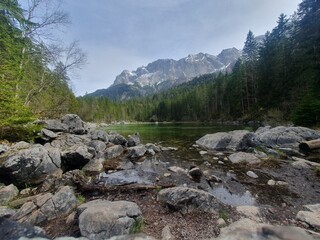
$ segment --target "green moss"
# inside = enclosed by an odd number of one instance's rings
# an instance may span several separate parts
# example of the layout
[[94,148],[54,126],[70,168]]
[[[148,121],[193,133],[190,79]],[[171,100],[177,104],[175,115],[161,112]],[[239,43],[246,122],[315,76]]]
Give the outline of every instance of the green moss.
[[320,176],[320,167],[318,167],[320,166],[316,167],[315,172],[317,176]]
[[129,234],[133,234],[138,233],[142,231],[144,226],[144,222],[142,217],[138,217],[134,223],[131,227],[129,231]]
[[230,216],[228,212],[224,209],[222,209],[219,213],[219,218],[221,218],[225,220],[227,223],[227,219],[228,220]]
[[80,194],[79,194],[76,196],[77,200],[77,201],[79,205],[85,203],[86,200],[84,196]]

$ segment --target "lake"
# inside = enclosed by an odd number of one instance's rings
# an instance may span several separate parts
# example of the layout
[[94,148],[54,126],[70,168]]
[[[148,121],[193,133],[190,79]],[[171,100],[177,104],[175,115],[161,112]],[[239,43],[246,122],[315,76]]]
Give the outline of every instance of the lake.
[[220,132],[230,131],[238,129],[244,129],[244,126],[235,126],[219,125],[199,123],[150,123],[146,124],[134,124],[112,125],[106,128],[107,131],[114,131],[126,137],[130,134],[139,133],[144,144],[149,143],[159,143],[164,146],[169,146],[183,148],[189,148],[197,140],[206,134]]

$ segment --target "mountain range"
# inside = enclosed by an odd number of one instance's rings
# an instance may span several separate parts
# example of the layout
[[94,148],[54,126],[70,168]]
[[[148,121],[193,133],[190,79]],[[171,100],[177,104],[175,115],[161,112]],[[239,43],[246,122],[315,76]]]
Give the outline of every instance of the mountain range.
[[241,56],[241,50],[234,48],[224,49],[217,57],[206,53],[191,54],[184,58],[178,60],[168,59],[160,59],[148,64],[149,65],[139,67],[134,71],[125,70],[117,76],[113,84],[108,89],[100,89],[92,93],[86,95],[86,96],[97,97],[106,97],[115,100],[127,100],[132,98],[144,96],[169,89],[180,84],[187,82],[198,76],[205,74],[223,72],[230,72],[237,59]]

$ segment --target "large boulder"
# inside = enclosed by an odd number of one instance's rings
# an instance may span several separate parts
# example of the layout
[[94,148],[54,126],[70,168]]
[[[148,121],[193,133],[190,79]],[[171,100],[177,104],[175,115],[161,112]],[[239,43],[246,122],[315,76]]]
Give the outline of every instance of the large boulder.
[[180,211],[183,213],[187,213],[196,211],[200,211],[212,213],[217,213],[222,206],[223,208],[223,204],[213,196],[206,192],[202,190],[195,189],[183,187],[175,187],[171,188],[164,189],[159,192],[157,196],[157,200],[167,205],[169,208]]
[[127,145],[128,147],[132,147],[137,146],[141,144],[141,139],[139,133],[134,133],[136,134],[130,135],[128,137],[128,141]]
[[79,135],[87,133],[88,129],[85,122],[83,122],[79,116],[74,114],[67,114],[61,118],[61,119],[62,124],[64,124],[68,126],[68,132],[71,133],[75,134],[79,134]]
[[38,196],[31,201],[25,203],[14,216],[14,219],[22,223],[37,224],[50,220],[54,219],[58,217],[66,215],[72,211],[77,205],[77,200],[73,190],[68,186],[64,186],[66,187],[61,188],[58,192],[53,195],[50,193],[43,194]]
[[244,150],[249,149],[247,148],[252,147],[253,143],[252,144],[252,139],[254,135],[253,133],[246,130],[236,130],[227,133],[225,132],[220,132],[213,134],[208,134],[196,141],[196,144],[205,149],[210,150]]
[[46,240],[48,236],[46,236],[44,232],[41,228],[32,226],[28,224],[22,224],[12,220],[10,220],[4,217],[0,217],[0,239],[7,240],[16,240],[25,237],[29,239],[32,238],[36,238],[36,237],[40,239],[45,238]]
[[109,142],[114,143],[112,144],[126,146],[128,141],[121,135],[116,133],[112,133],[108,135]]
[[12,183],[18,186],[25,186],[25,184],[37,184],[42,182],[48,174],[52,174],[61,168],[61,161],[60,150],[53,148],[46,148],[43,146],[37,144],[28,149],[23,149],[16,152],[11,155],[1,164],[0,169],[0,178],[3,182],[7,182]]
[[106,149],[105,154],[106,159],[111,159],[115,158],[119,156],[124,152],[124,148],[120,145],[115,145],[113,146],[112,146]]
[[244,152],[237,152],[232,154],[228,157],[231,162],[234,163],[244,163],[251,164],[260,163],[261,161],[260,159],[253,154]]
[[99,140],[104,142],[108,142],[109,140],[108,136],[106,132],[102,130],[93,130],[88,133],[89,137],[93,140]]
[[9,185],[5,187],[1,188],[0,189],[0,205],[2,205],[6,204],[16,197],[17,195],[18,197],[19,192],[18,188],[12,184]]
[[133,232],[142,224],[141,212],[137,204],[132,202],[124,201],[117,201],[113,202],[104,200],[96,200],[82,205],[78,207],[79,221],[79,226],[82,236],[88,237],[90,239],[100,240],[109,238],[115,236],[128,234]]
[[87,146],[81,144],[77,144],[62,152],[61,158],[62,160],[62,164],[65,171],[76,169],[80,169],[84,166],[93,158],[93,154],[90,153],[90,151]]
[[304,222],[313,227],[316,228],[320,229],[320,204],[316,204],[312,205],[307,205],[303,206],[305,207],[310,211],[299,211],[297,215],[297,219],[302,222]]
[[50,119],[48,120],[39,121],[36,123],[43,125],[45,129],[52,130],[50,131],[57,132],[67,132],[68,130],[68,126],[65,124],[61,123],[61,121],[56,119]]
[[269,239],[276,240],[303,240],[301,239],[308,240],[313,240],[313,237],[307,234],[303,229],[298,227],[284,226],[274,226],[266,224],[256,223],[256,222],[246,218],[243,218],[231,224],[227,227],[221,229],[221,235],[217,238],[212,238],[219,240],[237,240],[241,239],[252,240],[265,240]]
[[128,157],[133,159],[135,158],[139,158],[144,156],[147,150],[145,146],[144,145],[140,145],[138,146],[130,147],[126,150],[128,150]]
[[257,130],[254,135],[254,141],[256,145],[261,146],[259,145],[270,147],[289,147],[298,148],[299,143],[320,138],[320,132],[318,131],[303,127],[290,127],[280,126],[273,128],[266,126],[267,127],[262,127]]

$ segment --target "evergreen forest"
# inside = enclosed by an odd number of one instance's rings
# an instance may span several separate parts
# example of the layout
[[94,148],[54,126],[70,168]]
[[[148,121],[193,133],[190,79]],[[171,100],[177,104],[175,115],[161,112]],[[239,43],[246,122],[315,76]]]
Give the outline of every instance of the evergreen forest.
[[56,29],[66,27],[71,19],[56,5],[44,5],[48,8],[41,17],[36,13],[43,1],[39,0],[28,1],[30,6],[22,7],[17,0],[0,0],[0,127],[24,124],[38,118],[54,118],[66,113],[77,113],[84,121],[107,122],[124,120],[131,121],[222,121],[232,120],[255,121],[271,118],[281,121],[293,121],[296,125],[313,126],[320,125],[320,0],[303,0],[299,5],[296,13],[289,17],[281,14],[274,29],[265,33],[263,42],[257,42],[253,32],[249,31],[245,40],[242,57],[235,63],[231,73],[208,74],[196,78],[189,82],[155,95],[118,102],[114,102],[106,98],[80,97],[76,98],[70,87],[70,80],[74,71],[82,67],[86,61],[86,57],[76,41],[66,44],[54,38]]

